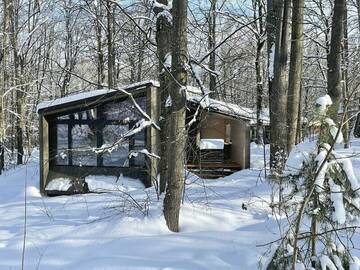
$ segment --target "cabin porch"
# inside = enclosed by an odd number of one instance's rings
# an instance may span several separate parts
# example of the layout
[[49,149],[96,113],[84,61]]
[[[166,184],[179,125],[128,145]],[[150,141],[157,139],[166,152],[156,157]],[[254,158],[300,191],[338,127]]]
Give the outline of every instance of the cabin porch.
[[189,138],[190,148],[188,154],[186,169],[200,177],[210,179],[222,177],[243,169],[250,167],[250,129],[249,122],[243,119],[239,119],[216,113],[206,112],[202,114],[196,127],[189,132]]

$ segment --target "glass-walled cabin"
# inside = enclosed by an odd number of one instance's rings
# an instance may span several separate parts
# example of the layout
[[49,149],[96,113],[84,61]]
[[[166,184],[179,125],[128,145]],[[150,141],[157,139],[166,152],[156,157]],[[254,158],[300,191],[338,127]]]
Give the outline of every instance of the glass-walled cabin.
[[157,136],[154,128],[144,125],[145,117],[144,113],[150,117],[157,116],[157,106],[151,104],[150,97],[156,95],[156,88],[146,85],[133,89],[133,96],[138,106],[123,93],[112,90],[104,93],[99,90],[101,95],[94,91],[94,96],[88,96],[84,98],[80,95],[76,95],[71,98],[64,98],[55,100],[54,105],[44,106],[38,109],[40,120],[40,176],[42,193],[46,193],[46,185],[54,179],[68,178],[74,181],[83,181],[88,175],[113,175],[118,176],[123,175],[143,180],[144,186],[150,186],[152,179],[152,171],[155,166],[154,161],[145,155],[144,149],[151,153],[157,153],[155,146]]

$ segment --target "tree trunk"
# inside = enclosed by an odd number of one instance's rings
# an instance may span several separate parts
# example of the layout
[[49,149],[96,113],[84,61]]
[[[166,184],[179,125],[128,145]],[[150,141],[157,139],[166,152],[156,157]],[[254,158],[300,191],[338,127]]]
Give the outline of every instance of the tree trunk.
[[298,108],[297,126],[296,135],[296,144],[300,143],[301,142],[303,137],[302,116],[302,109],[303,99],[302,95],[303,91],[303,87],[301,83],[300,88],[300,92]]
[[334,9],[332,21],[330,51],[328,59],[328,68],[327,89],[328,93],[332,100],[333,104],[330,108],[330,116],[337,124],[338,120],[338,113],[339,107],[341,100],[342,89],[341,78],[342,80],[341,71],[341,43],[343,38],[344,32],[343,26],[344,14],[345,0],[335,0],[334,5]]
[[[208,50],[210,51],[214,49],[216,45],[216,8],[217,0],[211,0],[211,4],[208,19]],[[210,97],[216,98],[220,98],[218,91],[217,93],[216,84],[216,75],[212,73],[209,74],[210,78],[209,85]],[[211,71],[215,71],[216,67],[216,55],[214,50],[210,55],[209,58],[209,68]]]
[[[167,173],[168,139],[169,131],[168,127],[169,121],[169,116],[168,107],[166,107],[166,101],[169,95],[169,92],[171,80],[170,72],[171,67],[169,61],[171,54],[172,24],[165,15],[157,18],[156,27],[157,54],[159,61],[160,103],[160,116],[160,139],[161,143],[160,148],[160,154],[159,173],[160,177],[159,190],[160,194],[164,192],[166,188],[166,183],[168,178]],[[171,12],[160,8],[154,8],[154,11],[157,16],[162,12]],[[159,0],[160,3],[166,6],[168,5],[168,0]]]
[[273,173],[281,173],[284,167],[287,155],[287,127],[286,123],[287,97],[287,76],[286,72],[288,44],[288,26],[289,8],[290,0],[273,0],[273,3],[268,2],[268,22],[267,26],[268,36],[268,41],[269,77],[269,95],[270,117],[270,165]]
[[187,78],[186,65],[188,61],[187,38],[187,0],[173,0],[173,25],[172,48],[172,70],[173,78],[171,82],[171,86],[170,93],[172,101],[169,141],[169,146],[172,152],[168,157],[168,175],[169,175],[164,202],[164,214],[167,225],[170,230],[175,232],[179,232],[179,217],[181,200],[184,186],[184,169],[185,153],[186,135],[185,124],[186,102],[186,94],[184,89],[187,85]]
[[107,1],[106,5],[107,11],[107,37],[108,57],[108,86],[110,89],[114,87],[114,78],[115,60],[115,56],[113,42],[113,32],[114,22],[113,15],[114,17],[113,10],[113,6],[111,2]]
[[14,75],[14,83],[16,87],[15,99],[15,103],[16,109],[17,114],[15,118],[15,134],[16,140],[17,160],[17,164],[23,164],[23,157],[24,153],[23,146],[23,130],[22,126],[23,116],[22,108],[23,104],[23,96],[24,87],[22,86],[22,82],[20,74],[23,74],[23,68],[24,64],[22,63],[21,58],[18,52],[18,8],[17,4],[13,1],[10,9],[11,35],[10,33],[11,38],[11,42],[13,55]]
[[349,58],[348,60],[349,54],[348,42],[347,11],[347,4],[345,1],[344,6],[344,18],[343,22],[344,36],[343,42],[342,59],[342,65],[343,71],[342,69],[343,93],[343,113],[345,114],[344,119],[344,123],[342,129],[342,131],[344,139],[344,148],[348,148],[350,147],[349,136],[349,114],[348,109],[350,108],[346,108],[346,106],[350,97],[349,98],[348,87],[348,74]]
[[97,80],[98,88],[101,89],[103,84],[105,80],[104,67],[104,56],[102,40],[102,28],[100,20],[101,20],[102,14],[102,5],[101,1],[97,1],[96,11],[95,26],[96,30],[97,48]]
[[298,125],[299,107],[301,88],[302,71],[303,61],[303,32],[304,10],[304,0],[293,0],[292,17],[291,45],[290,61],[289,80],[288,102],[287,105],[287,123],[288,127],[287,150],[289,154],[296,142],[296,138]]
[[359,32],[360,30],[360,0],[357,0],[357,6],[358,20]]
[[71,78],[72,65],[73,59],[72,60],[73,52],[72,54],[73,48],[73,33],[70,25],[71,21],[71,6],[67,5],[66,7],[65,5],[65,30],[66,34],[65,49],[65,65],[64,70],[65,74],[63,80],[60,91],[60,96],[63,97],[67,95]]
[[255,10],[254,13],[257,12],[258,22],[254,23],[257,30],[256,36],[257,42],[255,62],[256,78],[256,144],[263,144],[263,125],[261,117],[262,108],[263,100],[264,84],[263,79],[263,49],[265,44],[265,40],[263,38],[264,33],[263,12],[263,6],[262,1],[254,0],[253,5]]
[[[5,143],[5,117],[3,105],[4,103],[3,101],[5,89],[7,89],[9,85],[9,75],[7,71],[8,62],[9,58],[9,42],[8,35],[2,35],[1,50],[1,58],[0,56],[1,64],[0,66],[1,70],[1,76],[0,80],[1,84],[0,89],[0,175],[3,170],[5,163],[4,153]],[[10,10],[11,6],[8,0],[3,0],[3,10],[2,33],[10,33]]]

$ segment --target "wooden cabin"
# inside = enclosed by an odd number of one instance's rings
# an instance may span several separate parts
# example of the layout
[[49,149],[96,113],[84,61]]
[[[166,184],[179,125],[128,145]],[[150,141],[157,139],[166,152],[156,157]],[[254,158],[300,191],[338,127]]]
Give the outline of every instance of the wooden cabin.
[[[158,158],[160,146],[159,132],[157,128],[157,123],[152,123],[149,119],[156,121],[160,118],[159,110],[160,95],[157,82],[147,81],[124,87],[119,90],[102,89],[70,95],[66,97],[40,103],[37,109],[39,115],[40,151],[40,189],[42,194],[49,195],[83,193],[88,191],[85,178],[90,175],[111,175],[118,176],[122,175],[143,180],[144,186],[149,186],[157,179]],[[249,123],[251,116],[248,109],[206,98],[206,105],[196,88],[189,87],[187,122],[190,126],[188,138],[187,159],[187,169],[203,176],[218,177],[250,166],[250,127]],[[67,190],[60,191],[49,188],[49,183],[60,179],[70,179],[72,184]],[[139,106],[137,109],[129,97],[129,92]]]

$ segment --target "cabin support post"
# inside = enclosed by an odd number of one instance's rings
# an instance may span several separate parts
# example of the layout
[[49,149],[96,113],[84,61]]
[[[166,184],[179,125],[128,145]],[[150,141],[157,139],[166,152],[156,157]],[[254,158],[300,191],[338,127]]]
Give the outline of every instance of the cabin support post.
[[39,117],[40,122],[39,129],[39,137],[40,143],[39,147],[40,153],[40,191],[42,195],[45,195],[45,188],[47,183],[47,179],[49,171],[49,127],[48,122],[45,118],[43,114],[40,114]]
[[[152,120],[158,125],[160,114],[160,92],[157,87],[153,86],[149,86],[147,92],[148,97],[147,100],[147,107],[148,113]],[[146,137],[147,141],[147,148],[149,152],[158,156],[159,156],[160,140],[160,135],[158,130],[152,126],[148,130]],[[149,166],[148,180],[147,181],[146,186],[151,186],[152,184],[157,182],[158,169],[159,163],[159,159],[152,157],[147,159],[150,161],[148,162]]]

